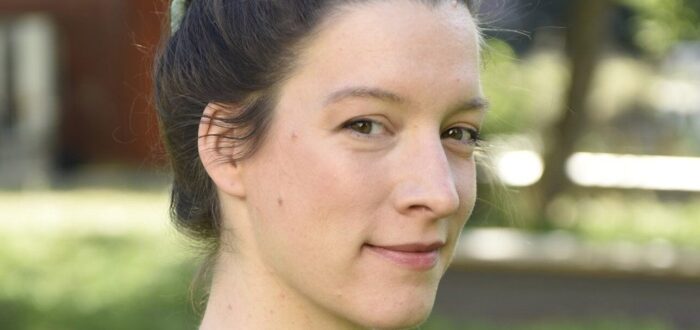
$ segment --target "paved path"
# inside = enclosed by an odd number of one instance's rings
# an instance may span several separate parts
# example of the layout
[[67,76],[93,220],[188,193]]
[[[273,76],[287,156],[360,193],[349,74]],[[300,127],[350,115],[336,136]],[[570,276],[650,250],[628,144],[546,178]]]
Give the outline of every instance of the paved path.
[[448,271],[441,284],[434,312],[455,320],[478,320],[498,322],[516,322],[554,319],[580,320],[624,318],[634,320],[662,320],[674,325],[679,329],[700,329],[700,281],[681,279],[619,276],[528,271],[512,271],[493,269],[467,270],[463,267]]

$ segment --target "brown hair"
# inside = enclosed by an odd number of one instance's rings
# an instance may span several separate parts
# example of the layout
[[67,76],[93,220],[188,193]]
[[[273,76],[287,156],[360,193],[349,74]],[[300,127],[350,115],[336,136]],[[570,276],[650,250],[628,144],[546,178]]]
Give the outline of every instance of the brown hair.
[[[222,136],[236,146],[241,145],[231,160],[241,159],[254,152],[264,136],[276,103],[276,87],[293,67],[293,62],[304,39],[309,38],[324,17],[341,6],[375,0],[187,0],[188,7],[178,30],[166,39],[155,63],[155,100],[161,131],[174,176],[171,195],[171,218],[179,230],[203,244],[210,258],[218,251],[220,230],[219,207],[215,186],[204,170],[197,148],[198,130],[203,110],[208,103],[236,105],[240,110],[235,116],[212,119],[214,123],[245,134]],[[429,5],[436,5],[445,1],[439,0],[414,0]],[[472,11],[476,11],[474,1],[459,0]]]

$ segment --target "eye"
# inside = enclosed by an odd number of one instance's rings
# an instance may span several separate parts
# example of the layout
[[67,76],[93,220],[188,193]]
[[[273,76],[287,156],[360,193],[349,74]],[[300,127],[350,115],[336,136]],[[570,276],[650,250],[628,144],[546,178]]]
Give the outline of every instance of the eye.
[[361,119],[357,120],[354,120],[344,124],[343,128],[349,129],[359,134],[364,135],[375,135],[384,133],[386,130],[384,126],[380,123],[376,121],[367,119]]
[[451,139],[455,140],[460,143],[469,145],[473,145],[478,146],[481,140],[480,135],[478,130],[465,127],[453,127],[448,129],[441,134],[441,139]]

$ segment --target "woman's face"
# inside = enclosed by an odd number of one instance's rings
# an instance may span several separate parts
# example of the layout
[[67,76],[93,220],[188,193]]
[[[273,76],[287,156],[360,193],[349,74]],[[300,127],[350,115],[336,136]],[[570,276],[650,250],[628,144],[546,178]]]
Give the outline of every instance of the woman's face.
[[433,8],[411,1],[383,1],[350,6],[328,21],[301,54],[298,66],[281,88],[278,105],[264,142],[253,156],[239,163],[255,251],[245,255],[259,260],[297,299],[305,301],[317,311],[346,322],[374,327],[398,327],[414,325],[423,321],[431,310],[440,278],[451,261],[460,232],[475,203],[475,137],[484,116],[479,77],[477,30],[465,6],[448,3]]

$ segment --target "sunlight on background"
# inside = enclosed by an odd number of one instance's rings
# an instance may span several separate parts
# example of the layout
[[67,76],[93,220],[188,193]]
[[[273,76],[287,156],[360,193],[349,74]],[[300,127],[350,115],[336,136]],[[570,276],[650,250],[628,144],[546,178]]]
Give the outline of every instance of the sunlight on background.
[[656,190],[689,191],[700,191],[700,158],[639,155],[600,154],[588,153],[576,153],[568,160],[567,167],[569,177],[576,183],[583,186],[590,186],[620,188],[630,188]]
[[499,178],[506,184],[512,186],[528,186],[537,182],[542,176],[544,169],[544,165],[541,158],[536,152],[524,150],[500,153],[496,158],[496,167]]
[[[694,157],[682,157],[593,153],[580,152],[571,156],[567,162],[567,172],[570,179],[575,183],[582,186],[591,187],[621,188],[655,190],[686,191],[700,191],[700,158]],[[536,152],[525,150],[504,152],[496,157],[497,172],[500,179],[507,185],[519,187],[535,184],[541,177],[544,170],[542,159]]]

